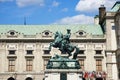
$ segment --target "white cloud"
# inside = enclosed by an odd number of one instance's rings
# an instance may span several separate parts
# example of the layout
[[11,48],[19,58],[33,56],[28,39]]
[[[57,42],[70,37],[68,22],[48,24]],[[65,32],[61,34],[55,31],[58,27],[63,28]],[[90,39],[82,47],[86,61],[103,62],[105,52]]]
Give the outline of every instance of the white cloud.
[[38,5],[43,6],[44,4],[44,0],[16,0],[16,2],[19,7],[23,7],[33,5]]
[[108,9],[110,9],[116,1],[117,0],[80,0],[76,6],[76,11],[87,12],[92,11],[94,11],[99,10],[97,9],[101,6],[99,5],[103,5]]
[[68,10],[68,8],[63,8],[62,10],[63,12],[67,12]]
[[0,2],[12,2],[14,0],[0,0]]
[[55,7],[59,6],[59,2],[53,1],[52,6]]
[[83,14],[82,15],[78,15],[70,17],[66,17],[62,19],[55,22],[54,24],[92,24],[94,20],[94,18],[89,16],[87,16]]

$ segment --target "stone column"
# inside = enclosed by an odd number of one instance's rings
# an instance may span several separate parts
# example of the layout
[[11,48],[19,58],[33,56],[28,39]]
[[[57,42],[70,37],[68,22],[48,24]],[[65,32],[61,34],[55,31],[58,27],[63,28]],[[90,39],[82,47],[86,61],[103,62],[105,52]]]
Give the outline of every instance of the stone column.
[[106,50],[106,61],[107,73],[107,80],[111,80],[112,78],[112,53],[111,52],[107,52]]
[[116,61],[116,57],[115,53],[116,55],[115,50],[108,50],[110,51],[106,51],[106,59],[107,73],[107,80],[117,80],[118,78],[117,73],[118,75],[117,65]]

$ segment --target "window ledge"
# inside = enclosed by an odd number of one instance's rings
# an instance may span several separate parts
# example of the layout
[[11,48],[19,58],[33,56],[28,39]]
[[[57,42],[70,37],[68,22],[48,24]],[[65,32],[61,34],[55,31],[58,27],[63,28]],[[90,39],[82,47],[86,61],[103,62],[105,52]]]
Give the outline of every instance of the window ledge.
[[34,55],[25,55],[25,58],[34,58]]
[[15,55],[8,55],[7,58],[17,58],[17,56]]
[[94,58],[104,58],[104,56],[102,55],[95,55]]
[[80,54],[76,57],[79,58],[86,58],[86,55],[82,54]]
[[41,56],[44,58],[51,58],[51,55],[50,54],[46,54]]

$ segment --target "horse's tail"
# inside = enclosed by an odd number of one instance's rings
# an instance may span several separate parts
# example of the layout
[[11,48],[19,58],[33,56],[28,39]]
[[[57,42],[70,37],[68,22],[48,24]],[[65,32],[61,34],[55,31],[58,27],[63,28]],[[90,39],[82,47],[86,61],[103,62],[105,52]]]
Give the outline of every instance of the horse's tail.
[[75,52],[73,56],[73,59],[76,59],[79,52],[80,52],[79,48],[75,46],[76,51]]

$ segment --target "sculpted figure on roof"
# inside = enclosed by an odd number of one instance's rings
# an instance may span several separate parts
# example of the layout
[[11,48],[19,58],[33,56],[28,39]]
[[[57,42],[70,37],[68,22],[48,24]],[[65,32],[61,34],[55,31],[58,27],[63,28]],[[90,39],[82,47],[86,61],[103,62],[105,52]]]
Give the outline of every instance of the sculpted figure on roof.
[[[77,55],[79,52],[80,51],[79,48],[78,48],[75,46],[71,45],[70,41],[71,31],[70,29],[67,29],[67,33],[68,34],[64,35],[60,32],[58,30],[55,34],[54,41],[50,43],[49,50],[51,50],[51,47],[60,48],[58,49],[62,52],[61,53],[65,54],[68,53],[68,57],[72,56],[72,58],[75,59],[77,58]],[[74,55],[72,55],[72,54],[73,54]]]

